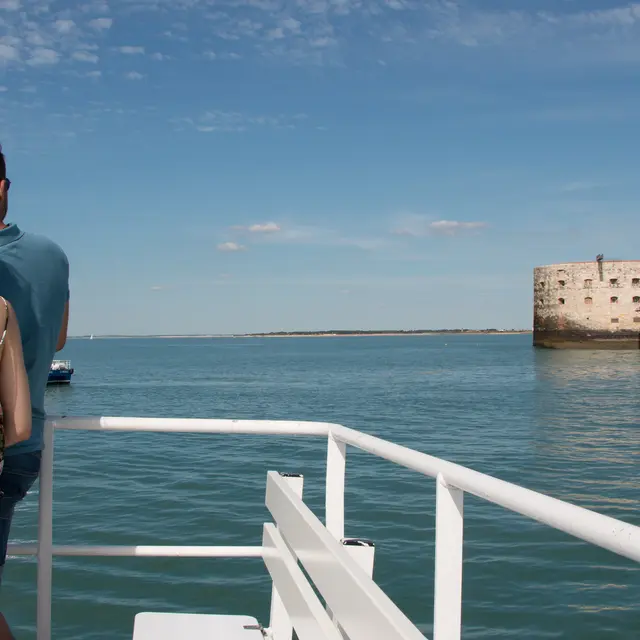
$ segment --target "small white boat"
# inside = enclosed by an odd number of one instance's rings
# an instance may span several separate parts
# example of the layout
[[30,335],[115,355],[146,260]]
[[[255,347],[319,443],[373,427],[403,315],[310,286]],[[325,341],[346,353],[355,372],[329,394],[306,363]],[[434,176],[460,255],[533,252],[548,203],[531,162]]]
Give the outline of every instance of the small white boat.
[[74,370],[71,366],[70,360],[54,360],[51,366],[49,373],[47,384],[70,384]]

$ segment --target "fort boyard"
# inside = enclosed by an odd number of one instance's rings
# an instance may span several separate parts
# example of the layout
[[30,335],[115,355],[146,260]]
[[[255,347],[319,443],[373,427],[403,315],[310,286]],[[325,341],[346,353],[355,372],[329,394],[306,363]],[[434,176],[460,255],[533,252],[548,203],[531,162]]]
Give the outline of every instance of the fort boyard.
[[640,261],[605,260],[603,255],[598,255],[594,261],[558,264],[536,267],[534,273],[534,345],[539,347],[562,348],[612,349],[640,349]]

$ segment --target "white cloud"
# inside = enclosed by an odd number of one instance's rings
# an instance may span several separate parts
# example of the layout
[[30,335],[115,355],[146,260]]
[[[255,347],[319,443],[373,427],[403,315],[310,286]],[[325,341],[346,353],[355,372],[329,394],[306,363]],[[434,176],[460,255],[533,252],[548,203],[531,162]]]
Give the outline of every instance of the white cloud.
[[429,223],[428,228],[432,233],[448,235],[455,235],[461,232],[472,230],[482,229],[487,226],[485,222],[473,221],[468,222],[464,221],[440,220]]
[[[25,39],[26,43],[32,46],[37,47],[44,47],[47,43],[42,33],[36,30],[32,30],[37,27],[33,27],[31,30],[27,31]],[[15,40],[19,42],[18,38]]]
[[301,22],[294,18],[289,17],[283,20],[280,24],[281,27],[293,33],[300,33]]
[[94,78],[98,78],[102,76],[102,72],[98,70],[94,70],[96,71],[91,71],[87,73],[86,74],[87,77]]
[[97,63],[100,58],[96,55],[87,51],[81,50],[73,53],[72,58],[77,61],[91,63]]
[[269,222],[262,224],[252,224],[245,229],[251,233],[263,234],[276,233],[281,231],[281,227],[277,223],[273,222]]
[[[111,10],[120,12],[115,18],[142,24],[151,12],[164,23],[158,26],[158,34],[165,32],[187,42],[197,39],[196,26],[207,25],[204,30],[216,40],[201,40],[203,57],[212,60],[239,60],[241,50],[245,57],[256,56],[281,60],[291,64],[346,64],[353,55],[391,62],[394,43],[404,51],[409,47],[420,53],[442,41],[468,47],[509,45],[520,48],[535,44],[529,50],[539,56],[562,49],[574,56],[602,57],[607,50],[612,57],[640,60],[640,2],[600,2],[601,6],[617,4],[622,6],[583,11],[579,2],[559,2],[546,12],[524,3],[525,8],[511,8],[502,3],[486,3],[463,0],[296,0],[287,3],[282,0],[121,0],[112,4]],[[108,30],[114,25],[106,0],[87,0],[79,4],[73,13],[55,14],[53,0],[0,0],[0,8],[8,9],[2,14],[9,27],[6,33],[14,33],[33,47],[52,48],[65,55],[72,43],[60,40],[59,35],[73,40],[85,27],[95,32]],[[117,48],[123,54],[144,54],[143,46],[128,45]],[[155,60],[165,60],[167,55],[156,53],[150,56]],[[487,8],[488,4],[506,7],[502,9]],[[380,43],[386,48],[381,58]],[[52,42],[59,42],[60,46],[52,47]]]
[[289,225],[283,226],[273,222],[231,227],[232,230],[243,234],[250,239],[251,244],[302,245],[350,247],[368,251],[380,249],[389,242],[385,238],[369,237],[352,237],[337,230],[319,227]]
[[8,44],[0,43],[0,65],[5,63],[19,60],[20,58],[19,52],[17,48],[13,46]]
[[155,292],[160,291],[164,289],[164,287],[160,285],[155,285],[150,287],[150,290]]
[[113,18],[102,17],[100,18],[95,18],[89,22],[89,26],[94,29],[99,31],[106,30],[110,29],[113,23]]
[[84,0],[80,7],[81,10],[86,13],[109,13],[109,6],[107,0]]
[[0,85],[0,93],[7,92],[8,90],[8,88],[6,86]]
[[476,231],[486,228],[487,224],[481,221],[432,220],[424,216],[409,215],[404,217],[404,222],[393,231],[393,235],[411,237],[423,237],[431,235],[443,235],[454,236],[465,232]]
[[125,74],[125,78],[129,80],[135,81],[140,80],[144,78],[144,75],[136,71],[132,71]]
[[59,63],[60,56],[58,52],[52,49],[46,48],[37,48],[32,51],[27,63],[33,66],[51,65]]
[[61,34],[69,34],[74,29],[76,25],[74,21],[69,19],[59,19],[54,22],[54,26],[57,31]]
[[119,49],[120,53],[127,55],[133,55],[144,54],[145,50],[143,46],[120,46]]
[[247,248],[235,242],[225,242],[217,245],[217,250],[223,252],[238,252],[243,251]]
[[151,59],[155,60],[156,61],[162,61],[168,59],[168,56],[159,52],[158,52],[151,54]]
[[198,131],[206,133],[242,133],[251,129],[266,128],[289,130],[297,128],[308,117],[304,114],[296,114],[292,116],[283,114],[271,115],[252,115],[241,112],[217,110],[204,112],[197,118],[188,117],[176,118],[170,120],[182,129],[186,126],[194,128]]
[[268,31],[267,35],[268,39],[273,40],[279,40],[285,38],[284,28],[278,27]]
[[626,26],[633,25],[640,20],[640,3],[632,3],[627,6],[614,8],[579,12],[570,16],[569,20],[577,24],[596,25],[602,25],[607,26],[614,25]]

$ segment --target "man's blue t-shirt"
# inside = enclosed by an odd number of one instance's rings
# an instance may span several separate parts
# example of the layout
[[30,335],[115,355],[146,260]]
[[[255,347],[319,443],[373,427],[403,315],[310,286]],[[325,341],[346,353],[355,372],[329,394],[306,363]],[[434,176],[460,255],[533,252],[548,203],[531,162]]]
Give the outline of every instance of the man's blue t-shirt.
[[45,237],[23,232],[14,224],[0,230],[0,296],[4,297],[13,305],[20,328],[25,364],[29,382],[33,417],[31,438],[6,449],[5,456],[41,450],[43,445],[43,432],[45,420],[44,398],[49,371],[55,354],[66,303],[69,298],[69,265],[66,255],[58,245]]

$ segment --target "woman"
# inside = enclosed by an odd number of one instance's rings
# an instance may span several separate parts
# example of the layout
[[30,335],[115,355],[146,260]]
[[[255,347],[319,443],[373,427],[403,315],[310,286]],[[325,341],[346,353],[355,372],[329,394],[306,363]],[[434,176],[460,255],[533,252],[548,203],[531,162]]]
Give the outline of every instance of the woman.
[[[12,307],[4,298],[0,297],[0,384],[0,473],[4,463],[4,448],[30,438],[31,433],[31,408],[29,388],[23,357],[20,332],[16,317]],[[0,613],[0,640],[15,640],[2,613]]]

